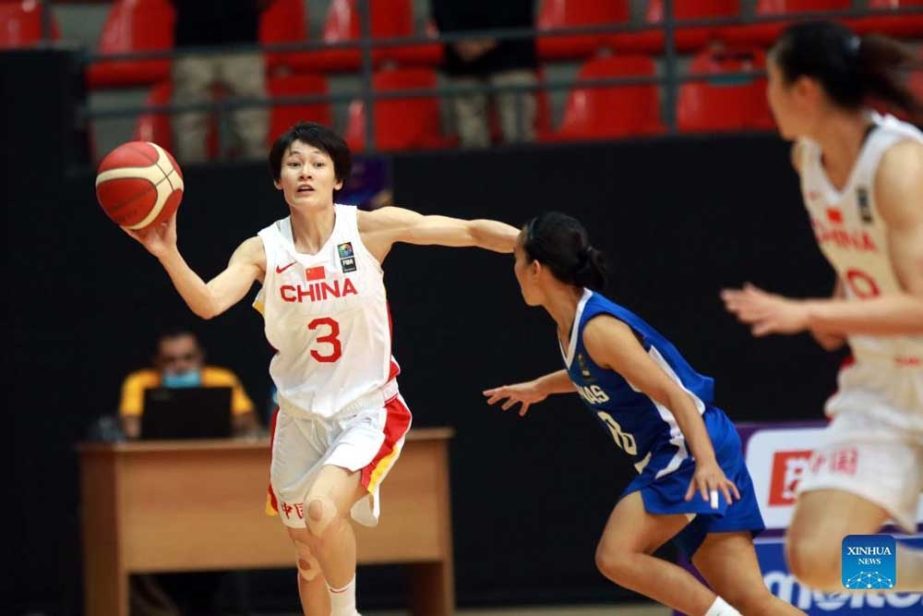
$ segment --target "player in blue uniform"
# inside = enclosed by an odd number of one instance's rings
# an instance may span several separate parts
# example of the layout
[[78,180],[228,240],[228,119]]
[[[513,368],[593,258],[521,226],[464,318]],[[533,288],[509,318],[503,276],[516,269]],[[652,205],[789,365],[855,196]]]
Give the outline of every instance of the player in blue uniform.
[[[692,616],[803,614],[772,595],[764,585],[751,538],[765,528],[743,458],[740,439],[730,419],[713,404],[713,380],[694,371],[671,343],[636,315],[594,291],[604,286],[605,270],[601,253],[589,245],[586,230],[576,219],[553,211],[530,220],[521,231],[515,251],[515,273],[527,305],[544,307],[556,322],[558,337],[566,368],[529,382],[485,390],[489,405],[502,401],[504,411],[520,402],[520,415],[525,415],[531,405],[554,393],[577,393],[620,448],[631,456],[639,473],[621,496],[610,517],[597,548],[596,561],[601,572],[612,581]],[[678,566],[651,555],[670,538],[690,557],[712,589]]]

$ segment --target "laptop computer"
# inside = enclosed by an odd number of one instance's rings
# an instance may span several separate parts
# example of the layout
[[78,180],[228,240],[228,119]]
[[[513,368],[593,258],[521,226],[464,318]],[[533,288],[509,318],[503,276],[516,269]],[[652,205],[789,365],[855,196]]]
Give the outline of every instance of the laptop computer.
[[197,387],[193,388],[152,388],[144,391],[144,411],[141,418],[141,439],[202,439],[230,437],[232,432],[231,405],[231,387]]

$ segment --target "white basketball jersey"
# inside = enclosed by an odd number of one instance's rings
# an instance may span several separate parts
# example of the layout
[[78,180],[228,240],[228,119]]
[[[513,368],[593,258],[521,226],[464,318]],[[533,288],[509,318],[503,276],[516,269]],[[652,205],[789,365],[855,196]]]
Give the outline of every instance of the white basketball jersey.
[[[888,229],[878,210],[875,198],[875,178],[879,163],[884,153],[896,143],[907,140],[923,142],[923,134],[916,128],[893,117],[873,113],[871,117],[875,125],[863,144],[858,158],[842,191],[835,190],[823,169],[820,146],[809,140],[801,141],[801,189],[818,243],[844,285],[848,300],[860,301],[883,295],[898,293],[900,286],[891,263],[887,244]],[[923,336],[884,336],[850,335],[849,343],[857,359],[891,359],[898,365],[917,365],[923,357]]]
[[270,373],[277,389],[280,408],[289,414],[332,416],[348,405],[381,388],[400,372],[391,355],[391,329],[382,269],[379,262],[362,244],[357,223],[357,208],[335,204],[335,223],[331,236],[316,255],[308,255],[295,251],[290,216],[278,221],[259,232],[266,254],[266,278],[253,306],[263,313],[266,337],[276,352],[270,364]]

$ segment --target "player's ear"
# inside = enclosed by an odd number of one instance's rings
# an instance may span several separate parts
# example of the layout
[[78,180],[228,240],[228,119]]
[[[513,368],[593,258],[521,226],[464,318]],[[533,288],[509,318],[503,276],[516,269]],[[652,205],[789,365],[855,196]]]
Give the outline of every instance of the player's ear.
[[816,80],[806,76],[799,76],[792,85],[792,90],[800,100],[813,101],[817,99],[821,91],[820,86]]
[[276,189],[278,190],[282,190],[283,188],[280,181],[276,180],[274,180],[273,183]]
[[334,187],[335,192],[336,191],[338,191],[342,189],[344,182],[343,180],[338,180]]

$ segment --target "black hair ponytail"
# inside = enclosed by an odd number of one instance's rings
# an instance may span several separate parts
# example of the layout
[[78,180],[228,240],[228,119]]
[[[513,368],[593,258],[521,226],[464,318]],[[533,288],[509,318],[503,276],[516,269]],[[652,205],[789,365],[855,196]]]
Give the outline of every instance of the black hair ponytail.
[[875,98],[918,118],[923,114],[923,107],[906,84],[903,73],[914,61],[914,55],[910,49],[890,38],[874,34],[859,36],[841,24],[824,21],[794,24],[786,29],[772,48],[770,56],[781,71],[786,82],[790,83],[802,76],[816,79],[833,102],[844,109],[857,110]]
[[606,265],[603,253],[590,245],[585,227],[575,218],[559,212],[546,212],[528,221],[524,227],[523,248],[530,261],[537,260],[550,270],[555,277],[562,282],[579,287],[585,287],[599,291],[604,290],[606,283]]

